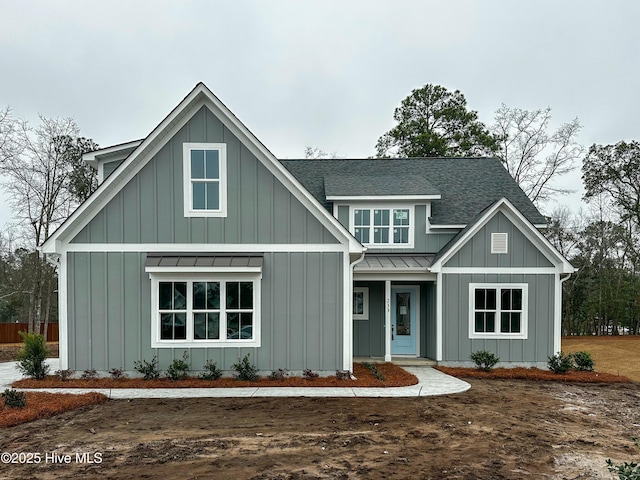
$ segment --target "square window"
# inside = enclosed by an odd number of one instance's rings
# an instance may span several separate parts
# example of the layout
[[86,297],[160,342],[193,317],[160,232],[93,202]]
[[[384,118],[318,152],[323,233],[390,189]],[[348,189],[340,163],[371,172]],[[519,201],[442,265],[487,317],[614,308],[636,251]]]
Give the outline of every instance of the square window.
[[527,304],[528,284],[475,284],[471,283],[469,287],[470,308],[469,325],[469,332],[470,338],[490,338],[523,339],[527,337],[526,325],[527,319]]
[[352,213],[351,230],[355,238],[364,245],[380,245],[392,247],[395,246],[411,247],[413,227],[411,220],[413,213],[412,208],[353,208]]

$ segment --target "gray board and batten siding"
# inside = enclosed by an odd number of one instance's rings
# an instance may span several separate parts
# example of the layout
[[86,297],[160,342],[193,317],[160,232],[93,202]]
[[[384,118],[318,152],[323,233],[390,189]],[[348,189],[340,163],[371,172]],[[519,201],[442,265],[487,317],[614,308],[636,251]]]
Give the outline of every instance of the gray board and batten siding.
[[[267,169],[206,107],[202,107],[187,123],[89,223],[70,243],[220,243],[315,244],[338,243],[337,239]],[[188,218],[184,217],[183,174],[183,146],[185,142],[227,143],[227,172],[228,214],[226,218]]]
[[[498,212],[445,263],[443,267],[474,268],[496,267],[513,269],[509,274],[443,273],[442,277],[444,294],[442,307],[443,325],[443,364],[469,362],[469,354],[479,350],[489,350],[505,361],[517,364],[545,366],[548,356],[553,355],[554,333],[555,274],[548,272],[554,265],[502,212]],[[469,339],[470,308],[469,283],[524,283],[528,285],[528,326],[526,339]],[[491,254],[491,234],[496,232],[508,233],[508,254]],[[512,273],[519,268],[527,268],[527,273]],[[541,269],[539,273],[534,272],[537,268]]]
[[[294,196],[207,108],[203,106],[107,204],[71,242],[75,244],[200,243],[212,245],[209,253],[214,253],[218,244],[338,244],[337,240]],[[256,348],[223,347],[217,348],[189,348],[191,369],[200,371],[207,360],[214,361],[226,371],[246,353],[261,371],[283,368],[298,372],[306,368],[323,372],[334,372],[342,367],[344,254],[340,252],[285,252],[263,252],[260,313],[261,321],[261,346]],[[133,371],[135,361],[158,356],[160,369],[166,369],[172,360],[182,356],[184,348],[151,348],[151,322],[154,318],[150,298],[151,281],[145,269],[146,252],[117,252],[67,252],[68,324],[69,368],[76,370],[93,369],[101,371],[117,368]],[[227,143],[228,214],[226,218],[185,218],[183,204],[183,146],[185,142]]]
[[[494,353],[504,361],[544,367],[548,356],[553,355],[554,335],[553,331],[555,276],[551,274],[542,275],[528,274],[443,274],[443,291],[447,292],[443,299],[443,360],[440,364],[470,362],[469,356],[475,351],[486,350]],[[528,331],[527,339],[469,339],[469,283],[485,283],[528,283]]]

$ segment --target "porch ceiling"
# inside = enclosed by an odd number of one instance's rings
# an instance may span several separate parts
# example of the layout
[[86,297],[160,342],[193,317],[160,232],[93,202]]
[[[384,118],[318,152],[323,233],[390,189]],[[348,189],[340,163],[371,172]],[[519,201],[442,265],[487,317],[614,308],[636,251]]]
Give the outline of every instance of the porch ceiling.
[[354,273],[397,273],[401,272],[408,273],[427,273],[436,255],[421,255],[399,254],[366,254],[364,259],[354,267]]

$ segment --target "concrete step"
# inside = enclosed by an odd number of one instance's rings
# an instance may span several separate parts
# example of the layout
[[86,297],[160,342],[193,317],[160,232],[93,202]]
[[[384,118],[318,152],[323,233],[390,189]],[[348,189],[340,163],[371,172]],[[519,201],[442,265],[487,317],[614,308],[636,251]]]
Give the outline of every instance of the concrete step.
[[[391,362],[399,366],[405,366],[409,367],[414,366],[436,366],[437,362],[431,359],[420,357],[392,357]],[[367,362],[370,363],[384,363],[385,361],[383,357],[354,357],[354,362],[359,363]]]

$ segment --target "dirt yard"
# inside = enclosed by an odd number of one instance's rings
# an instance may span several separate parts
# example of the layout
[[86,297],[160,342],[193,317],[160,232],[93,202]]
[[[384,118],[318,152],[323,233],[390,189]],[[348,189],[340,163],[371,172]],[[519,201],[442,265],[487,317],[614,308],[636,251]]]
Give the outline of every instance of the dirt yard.
[[[0,452],[14,453],[0,463],[0,479],[110,478],[117,479],[248,479],[277,480],[310,479],[541,479],[613,479],[604,462],[608,457],[618,462],[640,459],[640,453],[630,438],[640,435],[640,384],[576,384],[514,380],[468,380],[473,386],[467,393],[443,397],[398,399],[318,399],[314,398],[260,399],[111,400],[105,404],[83,408],[0,431]],[[634,372],[621,369],[638,357],[640,340],[620,340],[595,348],[603,339],[590,337],[586,346],[563,341],[564,351],[589,350],[596,360],[596,368],[613,373],[606,361],[616,361],[621,373],[633,378]],[[628,341],[626,349],[615,347],[620,341]]]
[[[360,479],[493,479],[544,478],[567,479],[614,478],[606,471],[605,460],[610,457],[617,461],[639,458],[630,437],[640,435],[640,387],[636,384],[590,385],[498,380],[471,380],[471,391],[447,397],[399,399],[256,399],[117,400],[2,430],[0,452],[40,453],[40,464],[1,464],[0,478],[25,478],[47,479],[69,478],[158,479]],[[63,455],[69,455],[70,463],[61,463]]]
[[635,381],[640,382],[640,336],[582,336],[580,337],[563,337],[561,347],[565,353],[570,353],[578,351],[586,351],[590,352],[595,362],[595,370],[625,376]]

